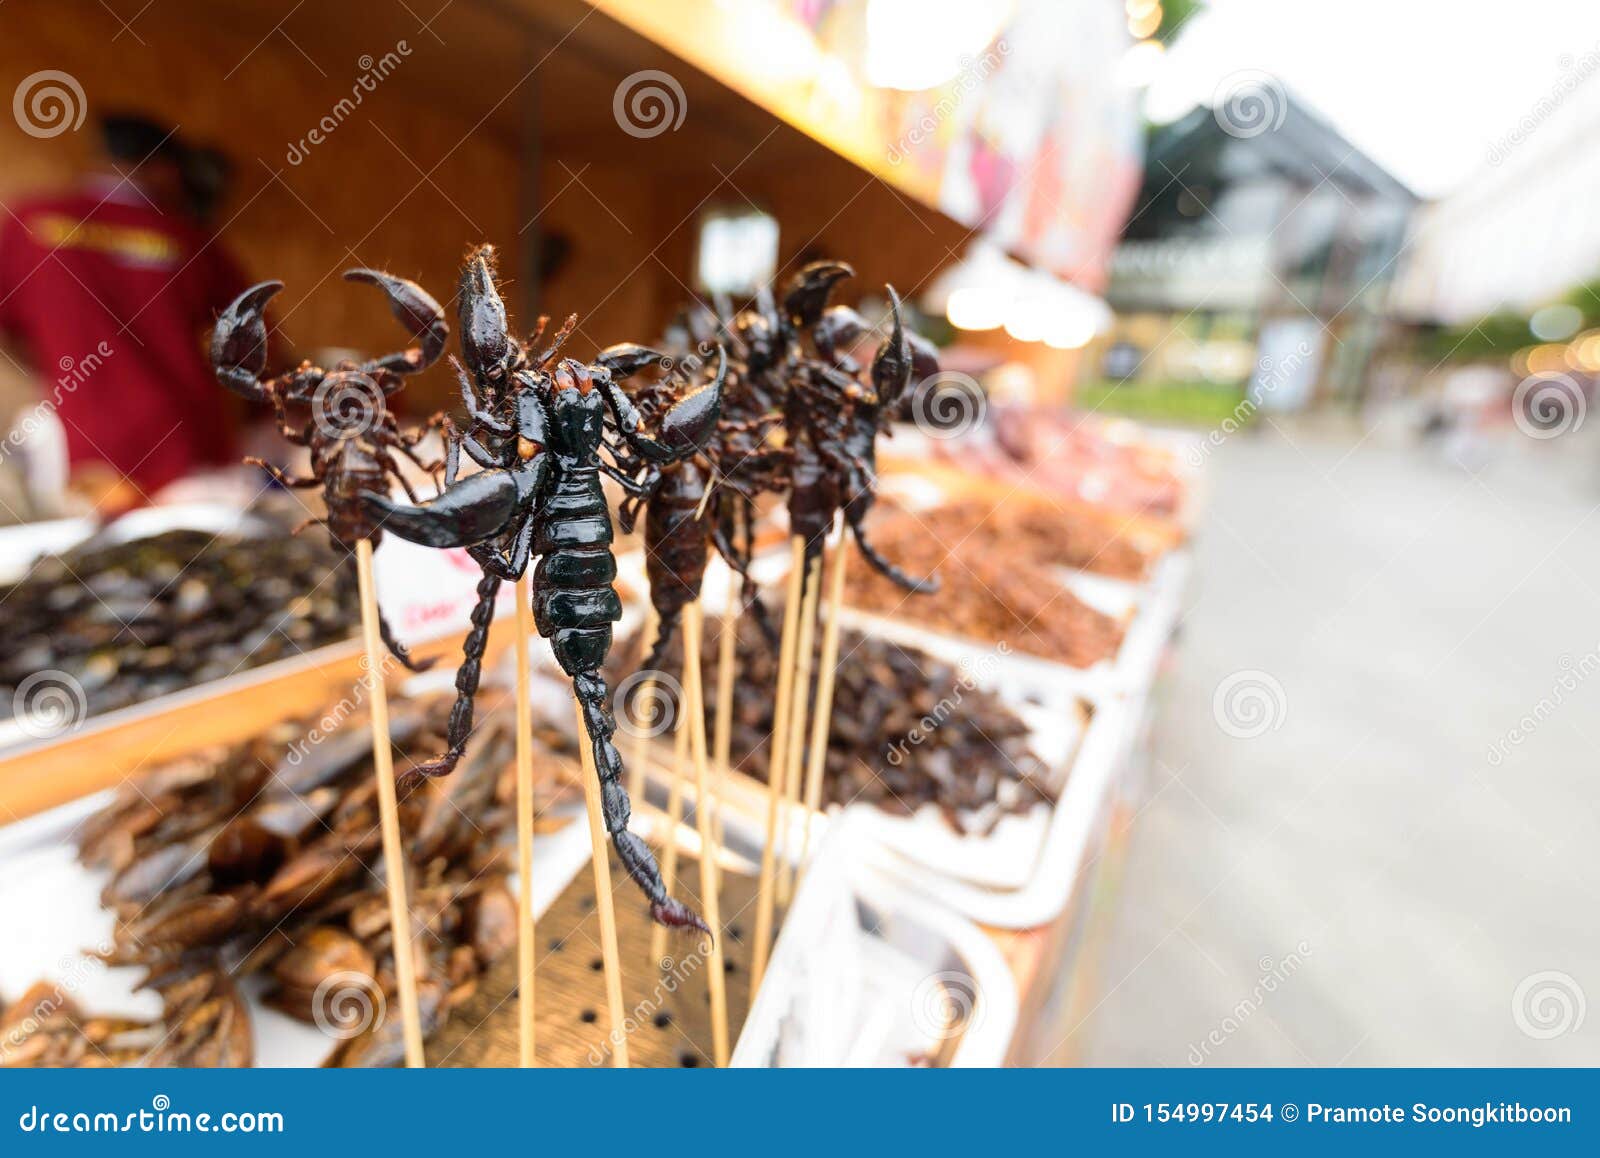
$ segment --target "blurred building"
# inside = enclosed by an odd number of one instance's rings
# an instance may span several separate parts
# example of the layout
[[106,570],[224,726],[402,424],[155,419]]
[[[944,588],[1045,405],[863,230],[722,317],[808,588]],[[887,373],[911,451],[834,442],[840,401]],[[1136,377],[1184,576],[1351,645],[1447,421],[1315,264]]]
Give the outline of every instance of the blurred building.
[[1503,309],[1524,313],[1600,275],[1600,215],[1594,211],[1595,194],[1600,188],[1600,151],[1593,146],[1600,124],[1600,48],[1572,61],[1544,98],[1531,107],[1509,132],[1490,143],[1479,171],[1448,197],[1420,211],[1395,288],[1395,308],[1415,319],[1452,325],[1470,322]]
[[1249,383],[1262,408],[1295,409],[1319,398],[1356,398],[1383,328],[1390,281],[1417,200],[1411,191],[1270,80],[1221,107],[1201,107],[1153,133],[1138,203],[1113,262],[1107,297],[1120,316],[1112,340],[1101,350],[1100,376],[1108,383],[1165,385],[1233,397]]

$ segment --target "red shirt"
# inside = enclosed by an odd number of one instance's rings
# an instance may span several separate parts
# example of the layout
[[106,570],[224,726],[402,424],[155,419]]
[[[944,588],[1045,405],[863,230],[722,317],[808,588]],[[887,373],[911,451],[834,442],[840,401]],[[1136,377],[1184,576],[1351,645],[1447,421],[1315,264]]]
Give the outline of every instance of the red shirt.
[[128,477],[147,494],[202,465],[227,463],[235,458],[233,424],[205,356],[203,336],[223,307],[245,288],[244,276],[216,241],[183,218],[153,209],[128,187],[103,186],[14,204],[0,219],[0,331],[21,345],[64,427],[71,462],[101,461]]

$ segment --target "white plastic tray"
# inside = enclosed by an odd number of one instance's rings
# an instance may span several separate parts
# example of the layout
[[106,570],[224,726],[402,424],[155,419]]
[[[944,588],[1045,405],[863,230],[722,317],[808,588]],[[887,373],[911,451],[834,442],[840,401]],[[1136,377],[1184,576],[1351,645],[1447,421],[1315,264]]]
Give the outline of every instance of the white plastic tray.
[[942,1055],[951,1067],[1001,1066],[1016,1026],[1019,1002],[1010,969],[992,942],[973,924],[909,893],[873,872],[865,862],[868,844],[846,820],[828,833],[787,914],[765,978],[732,1055],[731,1065],[740,1068],[840,1066],[907,1066]]

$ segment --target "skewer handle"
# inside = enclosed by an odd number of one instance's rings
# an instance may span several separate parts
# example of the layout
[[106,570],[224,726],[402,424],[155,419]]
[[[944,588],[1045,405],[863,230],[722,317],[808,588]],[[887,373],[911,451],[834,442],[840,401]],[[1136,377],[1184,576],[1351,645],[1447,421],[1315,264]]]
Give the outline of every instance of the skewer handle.
[[516,794],[518,853],[519,961],[519,1021],[520,1067],[529,1069],[536,1065],[535,995],[536,933],[532,896],[534,801],[530,639],[534,632],[529,581],[525,576],[516,582]]
[[407,887],[408,856],[401,835],[385,685],[383,679],[386,650],[380,636],[378,607],[375,591],[372,546],[369,540],[359,540],[355,546],[365,655],[370,696],[375,778],[377,783],[396,982],[401,1010],[407,1068],[424,1068],[425,1064]]
[[574,708],[582,766],[584,791],[591,843],[596,901],[600,924],[602,955],[606,984],[610,1032],[609,1040],[614,1068],[628,1068],[629,1062],[614,900],[611,883],[608,843],[602,820],[602,806],[599,780],[583,717],[582,706],[574,697]]
[[751,970],[751,1001],[755,1001],[770,952],[775,901],[774,886],[775,859],[783,792],[784,749],[788,731],[788,716],[805,562],[805,542],[802,536],[792,536],[790,567],[788,577],[768,770],[768,814],[759,881]]
[[713,1054],[716,1066],[726,1068],[729,1058],[729,1034],[722,930],[718,892],[718,855],[721,850],[714,833],[713,804],[708,788],[709,782],[701,656],[703,617],[701,605],[697,602],[686,608],[683,622],[685,653],[685,697],[696,783],[696,819],[701,848],[699,857],[701,897],[705,919],[711,930],[709,989],[713,1034]]

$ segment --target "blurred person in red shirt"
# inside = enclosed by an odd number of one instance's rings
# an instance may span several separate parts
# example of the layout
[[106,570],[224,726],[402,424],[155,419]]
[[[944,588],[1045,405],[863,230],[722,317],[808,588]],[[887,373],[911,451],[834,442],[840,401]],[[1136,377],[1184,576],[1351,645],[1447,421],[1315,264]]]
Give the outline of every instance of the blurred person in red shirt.
[[72,191],[15,201],[0,220],[0,337],[33,375],[43,403],[55,412],[64,429],[74,485],[106,510],[139,505],[163,486],[199,468],[236,462],[234,412],[210,372],[203,339],[219,311],[248,284],[242,271],[197,220],[202,198],[186,176],[187,150],[171,131],[141,117],[109,116],[102,121],[105,161]]

